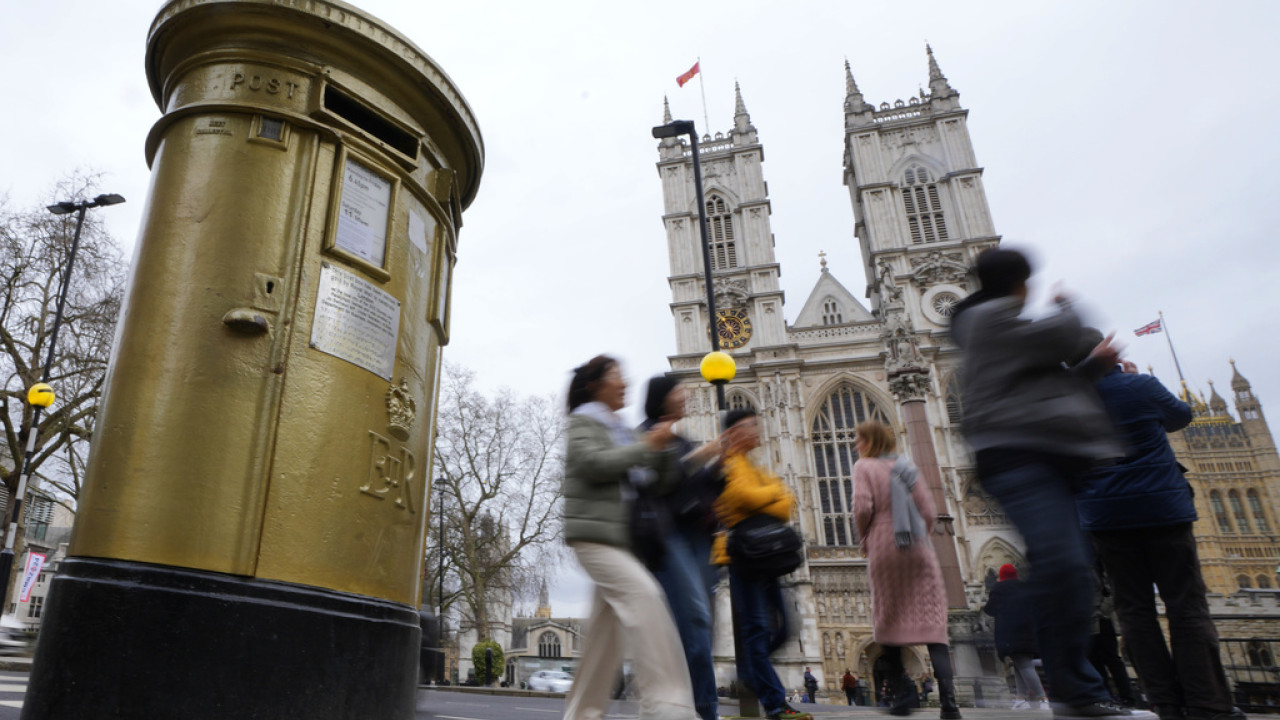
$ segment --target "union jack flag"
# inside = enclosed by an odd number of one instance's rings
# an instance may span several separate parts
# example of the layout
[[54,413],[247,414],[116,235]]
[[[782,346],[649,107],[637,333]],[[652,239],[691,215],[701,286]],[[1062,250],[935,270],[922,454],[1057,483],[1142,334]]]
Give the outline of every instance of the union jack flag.
[[1162,319],[1159,319],[1134,330],[1135,336],[1142,336],[1150,334],[1162,332]]

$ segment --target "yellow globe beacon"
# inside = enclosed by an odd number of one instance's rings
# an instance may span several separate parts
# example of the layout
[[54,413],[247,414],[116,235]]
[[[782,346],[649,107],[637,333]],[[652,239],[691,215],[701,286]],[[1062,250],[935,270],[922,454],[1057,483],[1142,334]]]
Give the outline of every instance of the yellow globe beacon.
[[38,383],[30,387],[27,397],[28,403],[33,406],[37,406],[46,408],[52,405],[55,400],[55,394],[53,389],[50,385],[43,383]]
[[700,364],[700,371],[703,378],[713,384],[725,383],[733,379],[736,373],[736,363],[729,354],[719,351],[714,351],[705,355]]

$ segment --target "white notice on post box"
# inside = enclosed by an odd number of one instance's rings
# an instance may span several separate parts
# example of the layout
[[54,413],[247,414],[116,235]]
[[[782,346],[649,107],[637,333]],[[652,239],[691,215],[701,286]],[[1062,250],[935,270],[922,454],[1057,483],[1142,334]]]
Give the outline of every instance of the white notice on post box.
[[391,182],[379,175],[363,164],[349,157],[345,161],[335,240],[334,245],[380,268],[384,263],[388,215],[391,196]]
[[393,373],[400,316],[400,302],[392,296],[354,273],[323,262],[310,341],[311,347],[352,363],[390,381]]

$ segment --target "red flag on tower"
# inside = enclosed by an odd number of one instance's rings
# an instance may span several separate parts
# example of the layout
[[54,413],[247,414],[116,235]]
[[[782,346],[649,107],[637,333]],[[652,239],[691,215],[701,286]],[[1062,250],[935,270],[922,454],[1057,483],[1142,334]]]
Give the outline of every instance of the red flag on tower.
[[696,75],[699,73],[699,69],[700,61],[698,61],[685,73],[677,77],[677,84],[681,87],[692,79]]

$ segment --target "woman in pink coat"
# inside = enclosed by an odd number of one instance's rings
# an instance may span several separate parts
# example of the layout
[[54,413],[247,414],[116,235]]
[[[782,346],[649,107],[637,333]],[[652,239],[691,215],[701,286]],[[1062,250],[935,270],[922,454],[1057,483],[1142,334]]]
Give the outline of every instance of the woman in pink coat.
[[884,647],[892,690],[891,715],[907,715],[911,712],[912,682],[902,663],[901,647],[926,644],[938,683],[942,720],[958,720],[961,716],[955,699],[954,676],[947,639],[947,607],[940,568],[929,537],[937,513],[928,489],[917,480],[916,470],[905,458],[892,454],[897,442],[892,428],[875,421],[859,424],[855,429],[855,446],[860,458],[854,466],[853,511],[857,532],[868,560],[875,641]]

